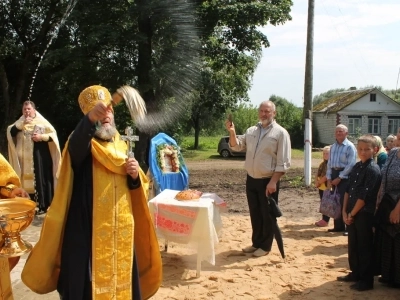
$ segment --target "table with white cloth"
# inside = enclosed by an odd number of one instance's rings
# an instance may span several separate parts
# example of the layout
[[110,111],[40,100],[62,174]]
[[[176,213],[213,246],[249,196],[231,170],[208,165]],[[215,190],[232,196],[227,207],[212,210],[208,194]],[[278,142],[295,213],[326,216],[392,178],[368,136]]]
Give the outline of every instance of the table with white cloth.
[[197,276],[200,276],[201,266],[201,261],[205,260],[215,266],[215,245],[219,242],[218,237],[218,233],[222,227],[222,223],[220,215],[220,209],[226,208],[226,203],[214,193],[203,193],[200,199],[191,201],[179,201],[174,198],[179,191],[166,189],[149,201],[149,208],[155,229],[158,237],[174,242],[179,243],[189,244],[197,250]]

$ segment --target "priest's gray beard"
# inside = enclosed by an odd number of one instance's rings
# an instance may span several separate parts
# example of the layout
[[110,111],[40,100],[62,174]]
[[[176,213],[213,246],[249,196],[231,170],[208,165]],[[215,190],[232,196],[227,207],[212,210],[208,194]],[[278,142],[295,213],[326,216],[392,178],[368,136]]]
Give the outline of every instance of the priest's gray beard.
[[116,135],[117,131],[114,121],[113,120],[110,124],[110,126],[107,126],[107,128],[102,125],[100,128],[95,131],[95,136],[101,139],[106,141],[110,140]]

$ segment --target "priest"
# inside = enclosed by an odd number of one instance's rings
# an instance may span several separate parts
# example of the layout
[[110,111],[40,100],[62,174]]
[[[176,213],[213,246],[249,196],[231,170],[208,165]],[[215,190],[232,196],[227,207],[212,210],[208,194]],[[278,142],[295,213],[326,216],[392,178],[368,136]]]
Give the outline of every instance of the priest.
[[45,213],[50,206],[57,180],[56,174],[58,170],[60,161],[60,149],[57,134],[54,128],[36,109],[34,102],[28,100],[23,103],[22,116],[7,128],[8,152],[10,163],[21,180],[22,187],[31,195],[31,199],[36,201],[38,206],[38,214]]
[[155,294],[161,283],[161,260],[157,240],[148,209],[147,203],[148,181],[135,159],[127,157],[127,145],[121,138],[115,127],[111,96],[108,90],[101,86],[91,86],[82,91],[78,98],[80,107],[85,115],[78,124],[68,140],[64,149],[59,181],[52,204],[46,216],[40,238],[28,258],[21,277],[24,283],[35,292],[43,294],[57,289],[63,300],[87,299],[147,299]]

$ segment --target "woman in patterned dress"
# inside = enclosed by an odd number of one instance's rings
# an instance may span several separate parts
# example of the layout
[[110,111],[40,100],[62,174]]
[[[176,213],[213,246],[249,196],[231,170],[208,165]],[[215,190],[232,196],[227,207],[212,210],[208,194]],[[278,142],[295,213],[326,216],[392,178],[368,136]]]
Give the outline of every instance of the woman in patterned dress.
[[400,196],[400,148],[394,148],[389,154],[387,161],[382,170],[382,181],[379,198],[382,200],[377,203],[375,234],[375,255],[376,275],[381,275],[378,281],[393,287],[400,288],[400,201],[398,201]]

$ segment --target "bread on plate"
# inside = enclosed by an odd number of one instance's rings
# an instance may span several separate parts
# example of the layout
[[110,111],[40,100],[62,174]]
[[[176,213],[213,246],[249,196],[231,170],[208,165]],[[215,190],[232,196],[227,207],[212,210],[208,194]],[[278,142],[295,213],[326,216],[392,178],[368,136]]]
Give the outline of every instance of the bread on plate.
[[195,190],[188,189],[188,190],[179,191],[175,197],[176,200],[183,201],[191,201],[200,199],[201,195],[202,197],[202,192]]

